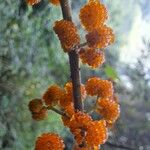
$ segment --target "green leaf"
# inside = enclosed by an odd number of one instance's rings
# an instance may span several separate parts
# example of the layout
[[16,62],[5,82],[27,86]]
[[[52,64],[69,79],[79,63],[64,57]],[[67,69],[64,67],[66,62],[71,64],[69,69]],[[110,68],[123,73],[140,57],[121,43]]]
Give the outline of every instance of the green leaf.
[[118,75],[115,69],[109,65],[107,64],[106,66],[105,64],[104,71],[107,77],[113,79],[111,80],[115,80],[119,79]]

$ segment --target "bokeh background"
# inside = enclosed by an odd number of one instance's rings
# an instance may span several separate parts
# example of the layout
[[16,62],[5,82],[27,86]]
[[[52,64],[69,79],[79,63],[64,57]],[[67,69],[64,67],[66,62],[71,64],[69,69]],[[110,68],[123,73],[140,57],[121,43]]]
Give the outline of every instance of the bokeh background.
[[[44,132],[55,132],[60,134],[64,137],[66,145],[66,150],[71,150],[71,146],[73,142],[73,138],[68,129],[63,127],[60,117],[56,114],[50,111],[48,119],[41,122],[33,121],[27,106],[29,101],[33,98],[40,97],[50,84],[56,83],[63,86],[69,79],[70,74],[67,54],[64,54],[60,46],[60,44],[52,29],[54,22],[62,17],[61,12],[59,7],[55,7],[49,4],[47,0],[43,0],[38,4],[32,7],[27,6],[25,0],[0,0],[0,150],[33,150],[36,137]],[[116,90],[120,98],[121,110],[121,114],[120,118],[110,133],[109,140],[110,143],[105,144],[101,149],[108,150],[122,150],[118,146],[123,145],[131,147],[135,150],[150,150],[150,0],[103,0],[102,2],[106,5],[109,11],[109,19],[108,24],[113,28],[116,35],[116,40],[115,44],[106,49],[106,62],[101,69],[91,70],[86,66],[81,65],[82,82],[84,83],[88,77],[93,75],[100,76],[104,78],[112,78],[116,83]],[[81,27],[78,16],[79,10],[86,0],[71,0],[73,19],[78,28],[83,41],[84,41],[84,31]]]

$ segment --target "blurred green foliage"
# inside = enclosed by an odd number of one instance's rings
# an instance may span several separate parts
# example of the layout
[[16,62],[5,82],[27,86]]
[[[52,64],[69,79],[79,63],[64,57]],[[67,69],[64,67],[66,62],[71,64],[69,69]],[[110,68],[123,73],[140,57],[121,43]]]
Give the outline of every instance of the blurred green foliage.
[[111,66],[107,64],[107,65],[104,66],[104,71],[107,77],[115,81],[115,80],[119,79],[118,75],[115,69],[111,67]]

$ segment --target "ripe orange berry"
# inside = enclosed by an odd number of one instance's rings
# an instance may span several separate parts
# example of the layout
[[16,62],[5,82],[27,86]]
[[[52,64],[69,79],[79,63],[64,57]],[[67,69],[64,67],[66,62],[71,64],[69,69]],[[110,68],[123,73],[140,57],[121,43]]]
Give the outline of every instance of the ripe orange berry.
[[101,50],[96,50],[92,48],[89,48],[85,49],[81,49],[80,52],[80,58],[82,61],[82,63],[87,64],[93,68],[97,68],[101,66],[104,62],[105,61],[105,57],[104,52],[100,51]]
[[64,108],[70,106],[73,101],[72,97],[69,95],[65,93],[62,97],[59,102],[60,107]]
[[65,145],[64,145],[63,141],[59,135],[52,133],[46,133],[42,134],[39,138],[38,136],[35,146],[35,150],[64,150]]
[[37,113],[42,109],[43,105],[42,100],[40,99],[34,99],[30,101],[28,105],[29,109],[32,113]]
[[48,1],[54,5],[59,5],[60,3],[60,1],[58,0],[50,0]]
[[[64,87],[67,95],[71,97],[72,97],[73,100],[73,86],[72,82],[68,82],[64,85],[66,86]],[[85,87],[82,83],[80,86],[81,96],[81,98],[82,100],[86,98],[86,92]]]
[[56,21],[53,29],[54,29],[55,32],[58,36],[61,43],[61,45],[64,50],[64,52],[69,52],[71,51],[71,47],[72,49],[75,45],[79,44],[80,40],[79,35],[77,33],[77,29],[74,24],[70,21],[62,20],[58,21]]
[[115,36],[114,35],[112,29],[108,27],[105,25],[91,32],[86,35],[86,39],[89,47],[96,48],[104,48],[113,43],[114,41]]
[[103,120],[99,120],[101,121],[94,121],[89,123],[87,127],[87,131],[86,135],[85,139],[86,138],[87,145],[90,147],[98,146],[100,144],[104,144],[106,141],[108,137],[107,133],[106,122]]
[[81,22],[83,26],[84,26],[87,31],[93,31],[93,30],[98,28],[102,26],[107,18],[107,11],[104,5],[99,2],[99,0],[91,0],[82,8],[81,8],[79,17],[80,17]]
[[91,79],[90,77],[86,83],[86,88],[87,94],[92,96],[97,95],[98,95],[99,85],[100,78],[96,77],[91,77]]
[[86,128],[90,121],[91,123],[92,119],[88,114],[87,114],[83,112],[79,111],[75,113],[72,117],[70,121],[70,126],[69,126],[71,130],[73,130],[79,128]]
[[108,80],[104,80],[97,77],[91,77],[93,78],[89,78],[86,84],[86,88],[87,94],[92,96],[97,95],[100,97],[108,97],[108,98],[113,96],[113,87],[112,82]]
[[38,3],[42,0],[27,0],[27,2],[29,5],[33,5]]
[[117,119],[119,116],[120,112],[120,108],[119,104],[115,101],[108,99],[104,98],[100,99],[102,98],[98,99],[97,104],[97,112],[101,114],[108,123],[114,123]]
[[47,109],[48,108],[44,107],[37,113],[32,113],[32,118],[37,121],[40,121],[45,119],[46,117],[47,119],[48,113]]
[[57,104],[59,100],[60,101],[63,97],[64,95],[64,91],[57,85],[53,85],[51,86],[50,86],[44,94],[43,97],[44,100],[46,105],[49,106],[51,106]]
[[114,91],[112,82],[108,80],[106,80],[100,79],[99,84],[98,96],[100,97],[107,98],[112,98],[113,96]]

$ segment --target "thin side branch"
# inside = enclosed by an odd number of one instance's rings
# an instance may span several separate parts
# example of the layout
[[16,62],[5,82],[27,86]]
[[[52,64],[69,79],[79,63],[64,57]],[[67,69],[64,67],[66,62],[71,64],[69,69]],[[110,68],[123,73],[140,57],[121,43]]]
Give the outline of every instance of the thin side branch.
[[83,43],[82,43],[78,45],[73,48],[77,53],[81,50],[80,49],[86,46],[87,46],[87,42]]
[[69,118],[66,114],[66,113],[57,109],[53,107],[47,107],[47,109],[51,110],[62,116]]
[[[71,78],[73,86],[73,92],[74,100],[74,104],[75,110],[83,111],[83,106],[81,98],[81,94],[80,90],[81,82],[80,71],[79,60],[79,56],[76,52],[75,50],[71,50],[71,52],[69,54],[70,72],[71,70]],[[65,20],[72,21],[71,15],[71,11],[70,9],[68,0],[60,0],[61,7],[62,11],[63,17]]]
[[77,46],[78,50],[79,49],[83,47],[87,46],[87,42],[83,43],[82,43]]

